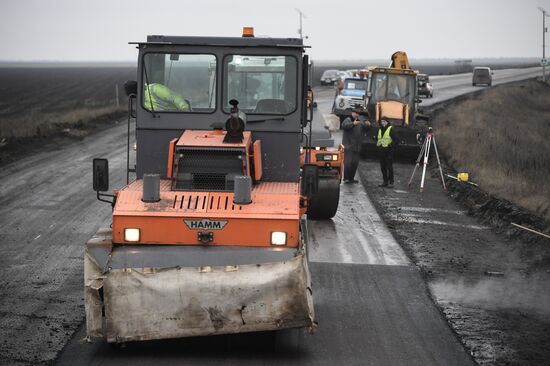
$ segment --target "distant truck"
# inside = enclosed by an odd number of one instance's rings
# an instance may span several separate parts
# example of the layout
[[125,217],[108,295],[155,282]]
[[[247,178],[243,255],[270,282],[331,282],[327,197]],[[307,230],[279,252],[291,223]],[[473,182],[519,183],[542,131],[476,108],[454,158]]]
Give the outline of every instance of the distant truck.
[[417,76],[418,86],[418,96],[424,96],[430,98],[434,97],[433,96],[433,87],[427,74],[420,74]]
[[492,84],[492,77],[493,73],[489,67],[475,67],[473,71],[472,81],[472,85],[475,86],[482,84],[489,86],[493,85]]
[[358,106],[365,107],[365,97],[368,85],[368,81],[366,78],[356,77],[351,78],[346,78],[342,89],[336,97],[333,106],[333,113],[339,117],[341,121],[351,114],[352,109]]

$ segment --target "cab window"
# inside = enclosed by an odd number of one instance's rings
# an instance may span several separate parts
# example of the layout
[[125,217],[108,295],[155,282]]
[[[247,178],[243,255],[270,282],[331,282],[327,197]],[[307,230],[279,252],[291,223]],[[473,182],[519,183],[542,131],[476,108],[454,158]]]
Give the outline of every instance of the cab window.
[[143,82],[142,89],[142,104],[145,109],[155,112],[203,112],[207,113],[215,111],[216,105],[216,59],[214,55],[202,54],[180,54],[146,53],[143,60],[142,77]]
[[414,97],[415,77],[411,75],[398,75],[382,73],[375,73],[372,77],[372,92],[373,90],[372,100],[376,102],[377,101],[391,100],[398,101],[405,104],[412,104]]
[[367,80],[366,80],[347,79],[345,82],[344,89],[350,89],[361,90],[365,91],[367,88]]
[[297,102],[297,59],[290,56],[276,56],[227,55],[224,60],[224,81],[223,110],[228,113],[231,108],[229,101],[235,98],[239,103],[239,109],[249,114],[273,114],[284,115],[289,114],[296,110]]

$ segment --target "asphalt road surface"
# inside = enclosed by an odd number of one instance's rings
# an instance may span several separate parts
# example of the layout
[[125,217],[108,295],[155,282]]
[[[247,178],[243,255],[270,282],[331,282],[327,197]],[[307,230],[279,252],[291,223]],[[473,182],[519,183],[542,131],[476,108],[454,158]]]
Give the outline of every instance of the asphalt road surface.
[[[419,272],[409,261],[377,215],[361,184],[342,186],[340,211],[333,220],[311,222],[311,265],[318,330],[313,337],[300,330],[129,344],[125,350],[113,349],[101,340],[90,343],[84,341],[83,276],[83,245],[96,230],[109,224],[111,207],[96,200],[91,184],[91,162],[94,157],[107,157],[110,162],[112,187],[120,187],[124,182],[126,126],[122,124],[56,151],[45,151],[2,168],[0,172],[0,263],[3,275],[0,281],[0,364],[24,364],[55,361],[60,364],[171,364],[175,362],[190,364],[283,364],[458,365],[474,364],[431,301]],[[467,76],[457,75],[458,85],[452,84],[453,77],[440,81],[450,84],[438,91],[435,77],[436,95],[445,89],[449,99],[454,87],[460,95],[466,87]],[[333,102],[331,92],[318,100],[321,108]],[[495,71],[495,84],[500,75]]]
[[[472,73],[466,73],[464,74],[431,76],[430,80],[434,88],[434,94],[433,98],[424,98],[420,106],[429,106],[455,97],[459,95],[470,93],[488,87],[486,86],[472,86]],[[493,71],[493,85],[495,85],[532,78],[543,75],[540,67],[534,67],[523,69],[506,69]]]

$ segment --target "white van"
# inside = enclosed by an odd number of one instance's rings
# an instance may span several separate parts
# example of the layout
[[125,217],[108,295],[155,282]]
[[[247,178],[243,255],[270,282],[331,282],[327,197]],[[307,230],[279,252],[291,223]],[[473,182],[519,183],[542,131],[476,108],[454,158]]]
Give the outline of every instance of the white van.
[[473,71],[472,83],[473,87],[479,84],[484,84],[488,86],[492,86],[492,77],[493,73],[489,67],[475,67]]

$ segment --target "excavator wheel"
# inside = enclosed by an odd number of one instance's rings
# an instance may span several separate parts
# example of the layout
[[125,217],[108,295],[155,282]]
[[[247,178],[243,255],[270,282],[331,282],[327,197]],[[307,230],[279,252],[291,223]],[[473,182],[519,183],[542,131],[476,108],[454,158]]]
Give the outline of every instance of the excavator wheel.
[[328,178],[321,177],[319,180],[317,193],[311,196],[308,201],[308,209],[307,214],[309,219],[330,219],[336,214],[339,202],[340,188],[340,179],[336,177],[326,177]]

